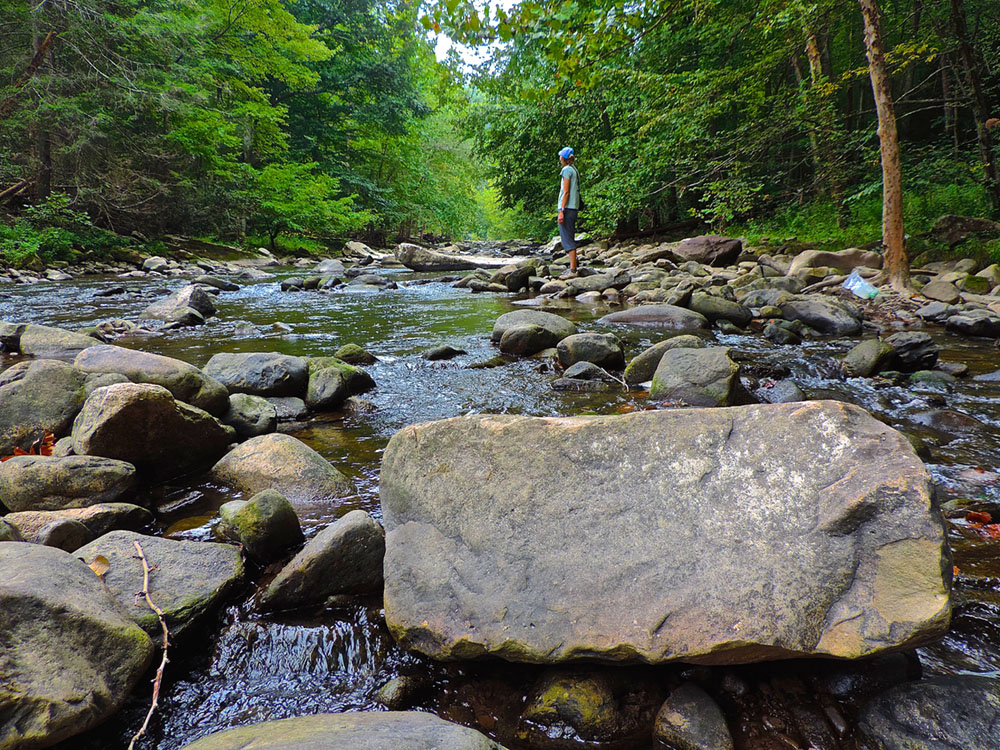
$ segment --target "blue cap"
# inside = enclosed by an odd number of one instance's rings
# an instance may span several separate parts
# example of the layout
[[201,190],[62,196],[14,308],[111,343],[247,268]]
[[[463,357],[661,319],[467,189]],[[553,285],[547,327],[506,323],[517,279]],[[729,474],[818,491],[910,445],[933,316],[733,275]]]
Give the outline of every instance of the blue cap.
[[568,159],[574,155],[574,150],[570,147],[564,147],[557,153],[561,158]]

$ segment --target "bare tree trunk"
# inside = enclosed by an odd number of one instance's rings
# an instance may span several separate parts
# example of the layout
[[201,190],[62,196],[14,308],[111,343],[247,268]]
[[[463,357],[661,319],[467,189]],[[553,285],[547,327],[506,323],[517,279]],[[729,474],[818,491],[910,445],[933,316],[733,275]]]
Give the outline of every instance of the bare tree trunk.
[[953,95],[949,70],[949,66],[946,55],[942,55],[940,65],[941,86],[943,103],[944,133],[952,137],[953,154],[957,156],[959,149],[959,141],[957,125],[957,115],[953,101]]
[[984,183],[994,213],[1000,210],[1000,184],[991,133],[986,123],[990,116],[988,99],[982,83],[980,62],[977,54],[970,40],[963,0],[951,0],[952,23],[962,61],[966,71],[971,97],[971,103],[977,131],[977,141],[981,158],[984,168]]
[[[37,200],[42,201],[48,198],[51,192],[52,172],[52,153],[51,134],[47,123],[36,113],[35,122],[35,142],[37,166],[35,185]],[[43,0],[31,14],[33,59],[39,59],[39,66],[51,69],[51,55],[45,60],[46,53],[53,42],[46,30],[47,0]]]
[[878,132],[880,140],[883,183],[883,243],[885,250],[885,267],[891,287],[898,292],[908,292],[910,284],[908,259],[906,254],[903,216],[901,168],[898,135],[890,79],[887,71],[880,25],[881,15],[877,0],[859,0],[864,19],[866,49],[873,92],[878,118]]

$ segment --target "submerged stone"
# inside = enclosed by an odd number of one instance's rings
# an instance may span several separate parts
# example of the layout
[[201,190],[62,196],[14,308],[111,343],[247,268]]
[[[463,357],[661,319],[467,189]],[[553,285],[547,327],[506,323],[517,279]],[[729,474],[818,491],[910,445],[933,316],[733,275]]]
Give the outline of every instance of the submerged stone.
[[410,426],[394,435],[383,457],[381,495],[387,534],[385,608],[388,627],[403,645],[445,661],[491,655],[515,661],[554,663],[580,659],[658,662],[742,663],[809,655],[855,658],[916,645],[942,635],[949,622],[951,564],[928,473],[904,437],[855,406],[822,400],[797,404],[645,412],[613,417],[540,418],[476,415]]

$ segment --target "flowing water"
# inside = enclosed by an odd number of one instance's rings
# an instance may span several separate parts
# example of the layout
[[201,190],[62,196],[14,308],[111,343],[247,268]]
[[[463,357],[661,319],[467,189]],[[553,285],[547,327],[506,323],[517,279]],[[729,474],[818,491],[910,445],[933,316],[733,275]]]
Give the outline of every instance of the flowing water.
[[[304,356],[331,354],[344,343],[358,343],[380,359],[368,369],[379,385],[355,407],[282,428],[309,444],[355,481],[357,494],[302,520],[308,534],[357,507],[379,516],[378,479],[380,455],[392,434],[403,425],[475,412],[498,412],[534,415],[607,414],[649,408],[645,393],[584,394],[553,391],[551,365],[537,359],[491,361],[499,354],[488,339],[494,320],[520,301],[498,295],[475,295],[426,274],[383,270],[399,283],[399,289],[350,288],[330,294],[312,292],[282,293],[275,280],[252,283],[218,297],[219,316],[205,326],[116,341],[122,345],[176,357],[202,367],[215,352],[273,351]],[[424,677],[425,685],[416,706],[477,727],[511,743],[500,725],[517,710],[539,669],[501,665],[437,665],[397,648],[382,621],[378,599],[290,615],[262,616],[248,602],[230,607],[174,649],[157,719],[140,747],[173,750],[209,733],[239,725],[318,712],[379,709],[375,694],[389,679],[402,674]],[[840,379],[833,361],[856,343],[850,340],[810,341],[798,347],[779,347],[756,335],[715,335],[717,341],[731,348],[751,377],[762,380],[791,376],[811,397],[838,398],[863,406],[884,421],[924,440],[930,449],[929,465],[946,508],[961,506],[948,526],[957,569],[954,625],[943,642],[919,651],[924,673],[976,673],[1000,676],[1000,540],[983,539],[964,519],[964,509],[1000,511],[1000,384],[963,379],[953,386],[902,386],[883,379]],[[185,282],[93,277],[66,283],[4,288],[0,301],[0,318],[75,328],[114,318],[135,319],[152,298]],[[218,505],[237,496],[198,475],[149,490],[143,500],[157,511],[159,531],[175,538],[211,540]],[[148,707],[148,689],[142,684],[122,712],[98,729],[62,744],[64,750],[125,747]],[[942,360],[967,363],[973,376],[1000,368],[1000,358],[992,341],[963,339],[937,331]],[[608,310],[555,300],[546,308],[575,320],[582,330],[607,330],[594,321]],[[447,362],[427,362],[421,352],[444,342],[467,352]],[[618,330],[631,358],[656,335]],[[761,680],[784,666],[745,668],[742,679]],[[771,747],[752,743],[752,719],[741,735],[745,747]],[[123,285],[127,293],[105,298],[95,294]],[[683,674],[683,667],[668,667],[662,674]],[[258,581],[267,571],[251,570]]]

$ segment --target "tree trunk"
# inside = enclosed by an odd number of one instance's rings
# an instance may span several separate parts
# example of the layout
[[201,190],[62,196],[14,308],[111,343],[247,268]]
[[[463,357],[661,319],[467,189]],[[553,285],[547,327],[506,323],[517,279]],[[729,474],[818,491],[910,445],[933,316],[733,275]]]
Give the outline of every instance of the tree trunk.
[[948,60],[946,55],[942,55],[940,64],[941,86],[942,90],[944,125],[945,134],[950,136],[952,140],[953,155],[957,157],[959,150],[959,140],[956,109],[954,104]]
[[883,182],[883,207],[882,226],[885,257],[884,265],[891,287],[898,292],[908,292],[910,283],[908,258],[906,253],[903,217],[901,168],[898,135],[891,88],[891,82],[887,71],[880,25],[881,16],[877,0],[859,0],[864,19],[866,51],[878,119],[878,132],[880,141]]
[[[45,201],[51,194],[52,170],[52,139],[48,123],[35,113],[35,142],[37,165],[37,171],[35,183],[36,197],[38,201]],[[32,43],[33,59],[38,59],[40,67],[51,69],[51,55],[45,60],[46,53],[53,42],[46,30],[47,25],[47,1],[43,0],[31,14],[32,24]]]
[[951,0],[952,23],[962,61],[966,71],[971,97],[971,103],[977,131],[977,141],[981,160],[984,167],[984,182],[993,212],[1000,211],[1000,183],[990,129],[985,125],[990,116],[988,99],[984,89],[980,72],[981,68],[978,56],[970,40],[963,0]]

